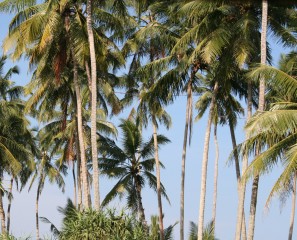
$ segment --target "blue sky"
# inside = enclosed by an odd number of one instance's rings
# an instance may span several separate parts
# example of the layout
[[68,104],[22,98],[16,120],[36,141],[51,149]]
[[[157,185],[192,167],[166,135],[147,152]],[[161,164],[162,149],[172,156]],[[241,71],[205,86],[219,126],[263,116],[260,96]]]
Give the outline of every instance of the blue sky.
[[[161,170],[161,178],[171,201],[171,206],[164,199],[165,226],[172,224],[179,220],[180,186],[180,168],[184,127],[186,96],[180,96],[173,105],[166,108],[172,117],[173,125],[169,132],[160,127],[160,132],[170,139],[171,143],[161,148],[160,157],[167,170]],[[228,126],[218,128],[218,133],[220,148],[219,171],[218,199],[216,233],[217,237],[221,240],[233,239],[235,230],[237,202],[237,190],[235,178],[235,165],[228,166],[226,162],[231,151],[231,141]],[[287,238],[289,227],[289,221],[291,205],[290,198],[280,214],[279,199],[274,199],[268,212],[264,210],[265,201],[274,181],[277,177],[279,170],[275,170],[272,174],[260,178],[259,196],[256,221],[255,240],[265,239],[276,240]],[[194,124],[192,144],[188,149],[186,171],[185,213],[186,233],[188,233],[189,220],[197,223],[199,202],[201,162],[206,124],[206,116]],[[11,229],[16,236],[35,236],[35,209],[36,187],[29,194],[26,187],[22,193],[14,192]],[[72,199],[73,191],[73,185],[71,175],[66,180],[66,190],[64,194],[54,186],[47,184],[40,198],[40,216],[46,217],[59,226],[61,218],[57,210],[57,206],[64,206],[68,197]],[[213,180],[214,146],[212,137],[209,155],[206,207],[206,223],[211,219]],[[153,214],[157,214],[157,196],[151,189],[146,189],[143,193],[144,206],[147,218]],[[26,60],[14,63],[8,62],[7,68],[17,63],[22,73],[12,79],[19,85],[24,85],[31,79]],[[0,14],[0,42],[2,42],[8,30],[8,26],[11,16]],[[103,177],[100,182],[101,192],[101,199],[109,191],[113,183]],[[243,128],[244,124],[244,117],[239,122],[236,130],[237,142],[240,143],[244,138]],[[278,58],[282,48],[273,43],[272,47],[274,60]],[[49,234],[49,226],[40,222],[41,235]],[[248,214],[251,184],[247,185],[246,212]],[[115,207],[123,207],[118,200],[113,203]],[[175,239],[178,239],[179,225],[175,229]],[[125,111],[119,117],[125,118],[129,112]],[[147,136],[151,132],[152,126],[148,126]],[[4,186],[8,186],[8,182],[4,181]]]

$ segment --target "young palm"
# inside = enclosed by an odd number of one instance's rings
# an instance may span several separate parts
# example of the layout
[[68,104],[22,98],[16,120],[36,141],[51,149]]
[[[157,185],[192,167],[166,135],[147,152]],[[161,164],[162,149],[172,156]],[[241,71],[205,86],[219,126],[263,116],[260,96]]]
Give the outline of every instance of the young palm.
[[[105,198],[102,204],[103,206],[107,204],[117,196],[122,196],[127,194],[127,206],[135,212],[137,212],[140,220],[141,221],[146,224],[145,218],[145,214],[143,206],[141,193],[146,183],[156,191],[157,189],[157,182],[156,178],[152,173],[154,170],[155,163],[154,154],[154,140],[153,135],[149,141],[144,141],[139,128],[133,119],[126,120],[121,120],[120,128],[121,128],[123,136],[122,141],[122,149],[113,141],[108,139],[102,139],[100,142],[100,146],[106,156],[101,158],[100,168],[104,174],[111,178],[120,179]],[[161,145],[170,142],[167,138],[161,135],[157,135],[158,145]],[[168,199],[163,185],[161,183],[161,193]]]

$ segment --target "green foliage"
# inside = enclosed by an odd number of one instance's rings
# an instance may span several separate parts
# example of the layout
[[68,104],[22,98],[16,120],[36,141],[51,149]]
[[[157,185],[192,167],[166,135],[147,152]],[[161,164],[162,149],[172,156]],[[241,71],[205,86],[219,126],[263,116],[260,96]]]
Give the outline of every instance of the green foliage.
[[[213,222],[211,222],[204,228],[203,235],[203,240],[217,240],[219,239],[215,238]],[[189,238],[187,239],[192,240],[196,240],[197,238],[198,233],[198,229],[197,225],[193,222],[190,222],[190,227]]]
[[[61,240],[80,240],[84,239],[95,240],[99,239],[106,240],[159,240],[159,231],[158,218],[153,215],[151,222],[151,226],[144,225],[136,219],[134,215],[128,214],[123,211],[117,212],[114,210],[95,211],[91,209],[86,210],[81,212],[75,208],[70,199],[64,208],[59,208],[60,213],[64,215],[61,231],[57,230],[51,223],[51,230],[54,230],[55,236]],[[177,224],[174,224],[165,229],[165,240],[169,240],[172,239],[172,233],[173,227]],[[47,219],[46,223],[50,223]]]

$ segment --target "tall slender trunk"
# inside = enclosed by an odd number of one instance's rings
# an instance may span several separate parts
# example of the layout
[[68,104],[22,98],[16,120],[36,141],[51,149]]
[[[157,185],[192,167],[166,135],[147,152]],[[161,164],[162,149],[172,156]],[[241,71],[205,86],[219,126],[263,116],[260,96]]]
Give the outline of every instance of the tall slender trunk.
[[77,209],[77,190],[76,183],[75,168],[75,163],[76,162],[72,161],[73,165],[72,171],[73,179],[73,186],[74,194],[73,199],[74,205]]
[[82,104],[80,91],[80,87],[78,81],[77,65],[74,62],[73,73],[74,73],[73,77],[76,96],[77,110],[77,118],[78,136],[79,148],[81,163],[82,174],[83,192],[83,207],[85,208],[89,208],[88,194],[89,190],[88,182],[87,177],[87,166],[85,153],[84,140],[83,132],[82,113]]
[[[3,203],[3,192],[0,188],[0,212],[1,224],[1,228],[2,234],[6,234],[5,218],[5,213]],[[0,178],[0,183],[2,183],[2,178],[3,180],[2,172]]]
[[202,240],[203,238],[204,217],[205,207],[206,188],[207,172],[208,161],[209,145],[210,135],[211,131],[212,119],[216,98],[216,97],[218,90],[218,82],[216,82],[214,88],[213,95],[211,101],[208,120],[207,125],[205,136],[204,144],[203,157],[202,164],[201,177],[201,181],[200,202],[199,210],[198,229],[198,240]]
[[82,196],[81,179],[81,162],[80,158],[79,143],[78,136],[77,133],[75,137],[76,143],[76,152],[77,150],[76,157],[77,163],[76,167],[77,177],[77,209],[80,210],[81,210],[82,202]]
[[295,173],[294,176],[293,185],[293,189],[292,204],[291,217],[290,222],[289,235],[288,240],[292,240],[293,234],[294,221],[295,215],[296,199],[296,183],[297,173]]
[[[245,199],[246,185],[246,181],[245,179],[241,179],[240,184],[239,195],[238,199],[237,218],[235,240],[239,240],[241,239],[241,235],[245,234],[243,233],[241,234],[242,229],[243,231],[242,225],[244,225],[243,222],[245,222],[244,205]],[[248,98],[247,115],[247,119],[246,121],[248,122],[252,115],[252,84],[250,80],[248,82]],[[244,152],[242,167],[242,173],[244,174],[248,166],[248,155]]]
[[160,240],[164,240],[164,235],[163,216],[162,206],[161,191],[161,186],[160,171],[160,167],[158,149],[157,130],[157,124],[155,116],[152,116],[153,131],[154,147],[154,151],[156,166],[156,170],[157,188],[158,205],[159,217],[160,236]]
[[11,217],[10,212],[11,214],[12,197],[13,181],[13,177],[11,177],[8,196],[8,201],[7,216],[7,233],[11,232],[10,231],[10,223]]
[[214,183],[213,200],[212,218],[212,221],[214,232],[215,233],[216,214],[217,198],[218,173],[218,169],[219,151],[219,146],[217,136],[217,124],[215,124],[214,127],[214,140],[216,152],[214,168]]
[[184,240],[184,200],[185,180],[185,173],[186,155],[187,149],[188,135],[189,129],[191,122],[190,123],[191,118],[192,106],[192,81],[190,80],[187,87],[187,97],[186,114],[185,127],[184,131],[183,148],[182,154],[181,169],[181,185],[180,206],[180,240]]
[[[40,239],[39,235],[40,237],[39,232],[39,209],[38,211],[39,207],[39,203],[40,189],[40,183],[38,183],[37,193],[36,198],[36,216],[35,214],[36,220],[36,240],[39,240]],[[42,179],[42,175],[40,178]]]
[[[234,126],[231,119],[229,119],[229,126],[231,138],[233,150],[234,152],[235,166],[236,174],[237,186],[238,196],[239,198],[241,187],[241,177],[239,161],[238,153],[237,148],[237,144],[234,130]],[[246,226],[244,208],[243,210],[243,216],[241,222],[241,236],[242,240],[246,240]]]
[[141,185],[138,179],[137,180],[137,176],[134,177],[134,178],[136,189],[137,198],[138,206],[138,211],[139,219],[142,223],[146,225],[145,214],[142,201],[141,190]]
[[[247,240],[253,240],[254,238],[255,221],[257,202],[258,189],[259,181],[259,175],[256,175],[253,180],[251,201],[250,210],[249,225],[248,236]],[[268,0],[262,0],[262,22],[261,43],[261,64],[265,65],[266,63],[266,59],[267,51],[266,53],[267,45],[266,47],[267,33],[268,11]],[[259,95],[259,102],[258,111],[264,111],[265,99],[265,80],[263,76],[260,78]],[[260,154],[259,149],[257,149],[256,155]]]
[[87,28],[89,44],[90,53],[91,67],[91,99],[92,97],[91,104],[91,146],[92,152],[93,174],[94,197],[94,205],[96,210],[99,210],[100,206],[99,183],[99,173],[98,160],[97,137],[96,117],[97,101],[97,79],[96,58],[94,40],[92,25],[92,0],[87,0],[87,8],[86,6],[87,18],[86,20],[87,24]]

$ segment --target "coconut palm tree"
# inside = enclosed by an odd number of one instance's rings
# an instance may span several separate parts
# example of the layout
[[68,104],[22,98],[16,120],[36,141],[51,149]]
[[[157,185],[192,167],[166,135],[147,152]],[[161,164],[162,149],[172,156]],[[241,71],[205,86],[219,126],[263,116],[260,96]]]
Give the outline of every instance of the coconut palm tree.
[[[100,142],[100,147],[103,151],[105,156],[101,158],[100,166],[102,173],[111,178],[115,178],[119,180],[109,193],[106,196],[102,204],[104,206],[119,195],[120,197],[127,194],[127,206],[135,212],[137,212],[140,220],[146,224],[141,192],[147,182],[153,190],[157,190],[157,182],[156,177],[152,174],[155,164],[155,160],[153,156],[154,150],[154,140],[153,135],[149,141],[144,141],[141,132],[133,119],[132,118],[127,120],[121,120],[120,128],[121,128],[123,136],[122,143],[123,148],[119,148],[114,141],[107,139],[102,139]],[[161,135],[158,135],[158,146],[170,142],[167,138]],[[162,195],[168,199],[163,185],[161,185],[161,189]]]
[[[31,151],[34,145],[32,134],[29,128],[29,122],[25,117],[23,110],[24,110],[24,106],[23,102],[20,98],[23,91],[23,88],[19,86],[15,86],[13,81],[10,80],[13,74],[18,74],[18,67],[11,67],[4,75],[4,65],[7,58],[3,55],[0,59],[0,106],[1,104],[0,113],[1,118],[0,125],[0,154],[1,167],[0,170],[0,181],[2,182],[4,173],[7,173],[14,177],[18,176],[21,172],[23,164],[30,166],[29,162],[33,159],[32,151]],[[3,206],[3,196],[4,190],[1,188],[0,197],[0,213],[2,234],[6,234],[5,219],[5,212]]]
[[38,209],[39,203],[39,199],[45,184],[46,180],[47,179],[48,179],[50,183],[56,182],[59,188],[61,188],[64,193],[64,188],[65,184],[62,175],[58,169],[54,166],[52,165],[50,156],[49,156],[45,150],[43,150],[40,155],[40,159],[37,163],[36,168],[36,170],[31,180],[30,186],[29,187],[29,191],[30,191],[32,187],[34,182],[37,181],[36,205],[36,239],[40,239],[39,236],[39,207]]
[[[89,76],[87,67],[88,65],[88,56],[90,52],[88,48],[88,39],[86,21],[81,8],[77,2],[69,1],[60,2],[58,1],[50,1],[26,8],[19,12],[12,21],[9,35],[4,45],[6,49],[13,48],[13,57],[17,59],[22,55],[26,55],[30,57],[31,66],[38,65],[36,73],[38,77],[47,66],[47,62],[53,62],[52,70],[54,71],[56,80],[59,81],[62,73],[69,61],[73,61],[73,78],[76,85],[76,98],[78,102],[77,108],[79,112],[78,117],[78,124],[80,131],[79,137],[80,150],[83,169],[82,175],[85,195],[89,192],[86,177],[85,158],[84,154],[83,137],[81,130],[81,114],[79,80],[76,73],[81,68],[85,68],[86,75]],[[98,27],[94,29],[95,37],[97,57],[101,62],[101,76],[105,78],[102,84],[107,86],[108,79],[108,70],[112,65],[115,69],[124,61],[118,53],[116,55],[117,47],[105,33],[111,29],[108,24],[115,23],[120,21],[114,21],[116,18],[109,12],[100,9],[100,13],[96,15],[101,17],[100,22],[105,26],[102,28]],[[100,191],[96,179],[94,184],[96,184],[95,191]],[[39,20],[44,13],[46,16],[41,23]],[[84,204],[87,208],[89,204],[84,197]],[[114,100],[117,98],[112,98],[109,93],[108,100]],[[38,33],[33,31],[33,25],[35,29],[38,29]],[[25,29],[24,35],[18,34]],[[16,45],[9,45],[16,40]],[[2,8],[9,4],[4,2]],[[94,92],[95,100],[99,99]],[[96,103],[92,105],[96,108]],[[110,94],[114,91],[109,90]],[[59,11],[55,12],[58,7]],[[96,127],[95,123],[92,127]]]

